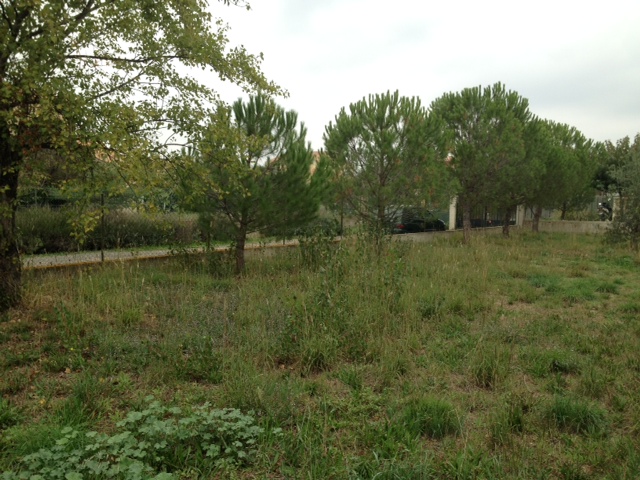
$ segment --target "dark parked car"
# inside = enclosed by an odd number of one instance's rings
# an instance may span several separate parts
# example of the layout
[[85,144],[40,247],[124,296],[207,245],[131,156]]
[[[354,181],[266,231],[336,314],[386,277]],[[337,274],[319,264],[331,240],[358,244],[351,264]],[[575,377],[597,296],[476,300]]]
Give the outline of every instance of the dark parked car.
[[402,211],[398,219],[394,224],[392,230],[395,234],[424,232],[433,231],[443,231],[447,228],[444,221],[434,216],[430,211],[426,210],[410,208],[405,208]]

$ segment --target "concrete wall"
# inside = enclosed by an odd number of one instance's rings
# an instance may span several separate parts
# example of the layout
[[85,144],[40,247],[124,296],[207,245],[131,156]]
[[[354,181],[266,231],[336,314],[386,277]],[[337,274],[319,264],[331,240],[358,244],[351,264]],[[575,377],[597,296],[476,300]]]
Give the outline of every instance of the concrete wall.
[[[611,222],[595,221],[553,221],[541,220],[539,223],[539,232],[546,232],[573,233],[586,234],[603,234],[611,227]],[[462,229],[441,232],[429,232],[395,235],[394,240],[404,241],[425,242],[429,242],[438,236],[449,235],[457,233],[462,233]],[[472,235],[497,235],[502,234],[502,227],[490,227],[488,228],[476,228],[472,229]],[[520,220],[523,222],[522,226],[515,225],[511,227],[512,231],[522,230],[523,231],[531,231],[532,225],[532,220]]]
[[[539,231],[544,232],[580,233],[587,234],[601,234],[606,232],[611,226],[611,222],[605,221],[553,221],[541,220],[539,223]],[[523,229],[530,231],[532,227],[532,220],[524,220]]]

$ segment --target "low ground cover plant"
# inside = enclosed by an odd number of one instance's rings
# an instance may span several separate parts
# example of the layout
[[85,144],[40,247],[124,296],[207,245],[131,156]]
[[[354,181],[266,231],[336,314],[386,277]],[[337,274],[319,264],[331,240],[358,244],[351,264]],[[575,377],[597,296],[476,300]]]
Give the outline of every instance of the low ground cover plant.
[[211,409],[208,403],[184,413],[179,407],[169,408],[147,396],[148,403],[142,411],[130,411],[124,419],[116,423],[117,433],[110,435],[93,431],[83,433],[71,427],[64,428],[53,446],[41,449],[20,459],[17,471],[7,471],[1,476],[5,480],[27,478],[66,479],[99,478],[121,478],[125,479],[148,478],[167,480],[178,478],[172,472],[199,469],[205,474],[209,468],[216,470],[250,464],[255,454],[255,444],[264,429],[255,425],[253,417],[232,409]]
[[640,361],[637,354],[640,343],[640,258],[593,236],[518,233],[510,239],[480,235],[467,247],[454,235],[419,244],[355,235],[338,244],[311,239],[307,249],[279,249],[277,253],[255,252],[240,278],[204,260],[183,258],[51,272],[27,271],[24,304],[0,321],[0,469],[5,478],[54,477],[49,459],[55,456],[59,472],[83,474],[83,478],[105,478],[107,470],[116,478],[395,478],[636,478],[640,476]]

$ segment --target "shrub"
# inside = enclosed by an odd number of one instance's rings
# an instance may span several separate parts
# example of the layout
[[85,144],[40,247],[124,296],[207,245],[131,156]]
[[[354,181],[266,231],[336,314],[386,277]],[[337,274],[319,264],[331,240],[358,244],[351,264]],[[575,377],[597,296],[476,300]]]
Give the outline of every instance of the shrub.
[[107,212],[103,225],[99,224],[96,229],[89,234],[85,243],[85,247],[92,250],[97,250],[102,246],[107,249],[120,248],[130,248],[146,246],[156,246],[191,243],[197,240],[199,235],[196,218],[192,215],[167,214],[161,215],[153,215],[131,211],[122,211]]
[[[195,215],[175,214],[152,215],[131,211],[118,210],[106,213],[104,223],[98,222],[96,228],[88,233],[81,247],[90,250],[143,247],[148,246],[161,246],[191,243],[200,239],[200,232]],[[21,251],[26,254],[66,252],[77,250],[79,245],[73,234],[72,220],[80,214],[76,210],[69,208],[32,207],[18,210],[16,220]]]
[[206,212],[198,213],[197,219],[197,223],[200,234],[200,239],[208,244],[214,241],[229,242],[234,240],[236,236],[234,226],[224,215],[218,214],[213,214]]
[[3,474],[3,480],[12,480],[20,478],[76,479],[86,478],[163,479],[181,478],[179,472],[189,468],[211,471],[222,468],[242,466],[249,463],[256,452],[256,443],[263,429],[255,425],[253,417],[234,409],[212,409],[206,404],[186,415],[181,409],[163,406],[149,396],[146,410],[129,412],[126,418],[117,424],[119,431],[111,436],[95,432],[86,433],[83,440],[80,432],[71,428],[64,428],[63,435],[53,447],[42,449],[21,459],[20,473],[8,471]]
[[316,222],[298,230],[294,233],[297,235],[299,243],[299,250],[303,264],[312,268],[318,268],[326,266],[334,256],[338,248],[334,244],[334,240],[340,231],[339,224],[335,221],[325,219]]
[[73,211],[67,208],[53,209],[49,207],[40,207],[36,208],[18,209],[16,216],[16,226],[18,233],[18,240],[21,251],[26,254],[49,253],[77,250],[78,246],[77,242],[72,236],[72,229],[70,221],[73,216]]

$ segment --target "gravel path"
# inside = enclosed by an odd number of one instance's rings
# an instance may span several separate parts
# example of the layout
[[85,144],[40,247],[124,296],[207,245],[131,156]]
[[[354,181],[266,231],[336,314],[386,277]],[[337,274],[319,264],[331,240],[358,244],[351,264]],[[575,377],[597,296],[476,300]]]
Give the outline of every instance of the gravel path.
[[[100,251],[91,251],[46,255],[31,255],[22,257],[22,264],[24,269],[40,269],[66,267],[96,264],[106,262],[140,260],[169,257],[175,252],[167,248],[152,250],[104,250],[104,260]],[[451,230],[442,232],[428,232],[398,235],[394,235],[394,239],[398,241],[430,242],[437,236],[453,233]],[[284,247],[298,246],[298,240],[287,240],[286,242],[258,243],[248,244],[245,249],[247,254]],[[225,246],[215,247],[215,251],[224,251],[230,248]],[[203,248],[188,249],[193,253],[201,252]],[[333,241],[340,241],[339,237]],[[500,229],[494,228],[497,233]]]
[[[22,260],[23,269],[36,269],[101,263],[103,259],[102,255],[100,251],[89,251],[83,252],[49,255],[40,255],[24,256]],[[140,259],[147,259],[167,257],[171,254],[171,250],[165,249],[160,250],[134,251],[104,251],[104,261],[122,261]]]
[[[165,258],[174,254],[174,251],[170,249],[159,249],[155,250],[108,250],[104,251],[104,258],[100,251],[89,251],[73,253],[59,254],[22,256],[22,265],[24,269],[40,269],[64,267],[88,265],[106,262],[140,260],[160,258]],[[247,252],[259,250],[266,248],[290,247],[298,244],[297,240],[289,240],[284,243],[280,242],[265,244],[249,244],[246,248]],[[188,249],[190,253],[198,253],[203,251],[203,248]],[[226,251],[229,247],[220,246],[215,248],[216,251]]]

